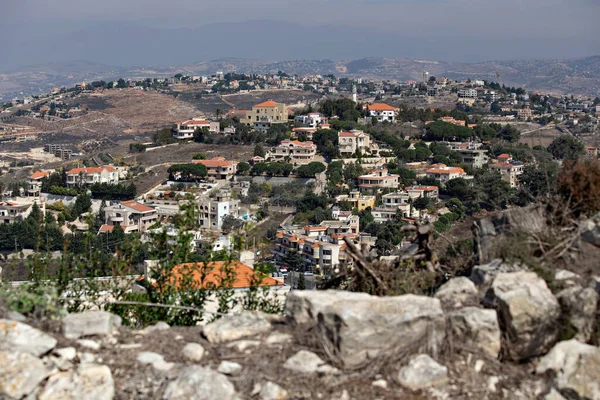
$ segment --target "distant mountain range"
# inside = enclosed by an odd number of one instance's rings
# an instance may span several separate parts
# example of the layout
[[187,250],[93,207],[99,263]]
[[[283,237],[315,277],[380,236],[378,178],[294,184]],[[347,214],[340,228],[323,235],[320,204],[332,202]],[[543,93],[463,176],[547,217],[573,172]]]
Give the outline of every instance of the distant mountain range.
[[347,61],[309,60],[267,61],[254,59],[228,58],[192,63],[178,63],[178,59],[172,59],[172,66],[164,67],[150,66],[115,67],[88,61],[81,61],[30,66],[0,75],[0,94],[5,100],[22,92],[27,94],[44,92],[55,86],[68,86],[78,82],[105,79],[171,76],[179,72],[191,75],[208,75],[218,71],[246,73],[275,73],[280,70],[292,74],[333,74],[337,76],[363,77],[373,79],[420,80],[424,70],[437,77],[446,76],[452,79],[484,79],[492,81],[500,81],[507,86],[522,86],[529,90],[538,90],[543,92],[577,94],[600,96],[600,55],[582,58],[565,60],[523,60],[468,63],[433,61],[418,59],[372,57]]

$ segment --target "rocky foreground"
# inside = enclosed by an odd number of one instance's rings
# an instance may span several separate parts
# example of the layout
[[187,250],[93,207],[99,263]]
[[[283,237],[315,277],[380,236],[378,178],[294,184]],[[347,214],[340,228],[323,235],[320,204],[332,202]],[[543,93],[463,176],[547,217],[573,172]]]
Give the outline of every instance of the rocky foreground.
[[162,322],[139,331],[122,327],[120,317],[101,311],[68,315],[60,321],[30,320],[8,311],[0,321],[0,397],[8,399],[216,399],[455,399],[600,399],[600,348],[586,343],[598,343],[598,310],[600,278],[584,280],[574,273],[563,270],[557,272],[550,290],[546,282],[526,267],[495,261],[474,268],[471,277],[453,278],[440,288],[434,297],[408,295],[393,297],[376,297],[361,293],[326,291],[292,291],[287,299],[286,316],[246,313],[224,317],[203,327],[170,327]]

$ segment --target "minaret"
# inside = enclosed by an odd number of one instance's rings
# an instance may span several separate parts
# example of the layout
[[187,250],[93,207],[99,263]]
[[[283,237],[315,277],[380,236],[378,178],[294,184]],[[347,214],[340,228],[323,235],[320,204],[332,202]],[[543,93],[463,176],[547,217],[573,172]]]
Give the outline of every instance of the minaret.
[[357,103],[357,92],[356,85],[353,85],[352,88],[352,101],[356,103]]

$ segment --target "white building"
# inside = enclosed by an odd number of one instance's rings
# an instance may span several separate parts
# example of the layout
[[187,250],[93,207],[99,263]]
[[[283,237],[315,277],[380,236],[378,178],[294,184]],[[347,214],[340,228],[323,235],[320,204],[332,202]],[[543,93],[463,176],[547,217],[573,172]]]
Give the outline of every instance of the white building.
[[204,229],[209,229],[218,230],[222,228],[223,218],[228,215],[237,218],[239,217],[239,205],[240,201],[236,199],[232,199],[228,197],[218,197],[213,199],[211,198],[200,200],[199,205],[199,217],[200,227]]
[[177,139],[182,140],[193,139],[195,130],[198,129],[207,128],[210,133],[220,133],[220,122],[214,122],[202,119],[193,119],[180,122],[173,125],[172,130],[172,136]]
[[462,168],[456,167],[449,167],[444,164],[433,164],[431,169],[426,170],[427,177],[431,177],[439,181],[443,184],[452,179],[459,178],[465,178],[467,174]]
[[358,130],[352,130],[348,132],[340,131],[338,134],[338,148],[341,156],[351,156],[357,153],[369,153],[371,144],[370,136],[366,133],[362,131]]
[[279,146],[271,148],[267,156],[269,161],[284,161],[296,164],[306,164],[312,162],[316,154],[317,146],[310,141],[302,142],[295,140],[283,140]]
[[469,88],[470,89],[465,89],[467,88],[458,90],[458,97],[461,98],[466,98],[475,99],[478,97],[478,93],[477,90]]
[[398,109],[389,105],[382,103],[376,103],[365,106],[369,113],[370,117],[376,117],[378,122],[394,122],[398,113]]
[[138,232],[142,233],[158,221],[158,211],[143,204],[139,203],[134,200],[124,201],[109,206],[104,209],[105,224],[100,229],[100,233],[111,232],[115,226],[121,226],[125,233]]
[[119,180],[119,175],[117,170],[113,167],[103,166],[104,167],[99,167],[77,168],[67,171],[67,187],[73,187],[83,185],[89,185],[97,183],[118,184]]
[[359,176],[358,178],[359,188],[360,192],[375,192],[381,188],[390,188],[397,189],[399,184],[399,175],[393,174],[389,174],[387,169],[383,168],[371,174]]

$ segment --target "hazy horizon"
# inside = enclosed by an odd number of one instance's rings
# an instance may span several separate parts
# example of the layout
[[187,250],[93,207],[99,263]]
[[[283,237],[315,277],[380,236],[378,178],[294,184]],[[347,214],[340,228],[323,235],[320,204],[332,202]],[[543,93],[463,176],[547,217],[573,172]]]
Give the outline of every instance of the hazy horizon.
[[600,13],[600,2],[592,0],[529,0],[526,5],[520,0],[491,1],[485,0],[315,0],[279,2],[271,0],[257,0],[250,3],[233,0],[195,2],[190,0],[130,0],[126,1],[106,0],[100,4],[91,1],[59,0],[50,3],[40,0],[9,0],[0,13],[0,33],[6,38],[1,45],[0,70],[7,71],[30,65],[83,60],[121,67],[140,65],[179,65],[228,57],[276,61],[300,59],[348,60],[369,57],[396,57],[455,62],[473,62],[521,59],[555,59],[576,58],[600,54],[600,25],[596,22]]

